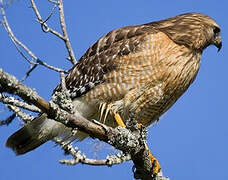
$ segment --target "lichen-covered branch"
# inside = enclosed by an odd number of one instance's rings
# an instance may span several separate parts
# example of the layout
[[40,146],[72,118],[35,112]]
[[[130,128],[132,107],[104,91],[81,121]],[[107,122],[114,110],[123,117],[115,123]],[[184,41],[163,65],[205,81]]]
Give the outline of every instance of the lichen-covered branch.
[[32,103],[44,112],[51,118],[56,120],[64,124],[69,127],[76,128],[81,131],[88,133],[92,137],[97,138],[100,140],[110,144],[111,145],[127,154],[130,154],[136,168],[135,177],[145,180],[146,179],[153,179],[152,174],[153,163],[150,162],[148,150],[146,150],[144,143],[144,139],[142,139],[142,135],[139,133],[132,132],[128,129],[120,127],[115,128],[115,129],[102,124],[90,121],[79,115],[79,113],[71,114],[59,108],[56,104],[47,102],[36,93],[35,91],[19,82],[15,77],[4,72],[0,68],[0,92],[6,92],[20,96],[24,100],[28,103]]
[[24,112],[19,108],[15,106],[11,105],[7,105],[6,103],[6,107],[7,106],[9,110],[13,111],[13,114],[9,116],[9,117],[4,120],[0,120],[0,126],[7,125],[9,125],[16,117],[20,117],[23,121],[25,123],[27,123],[33,120],[35,118],[31,115],[29,115]]
[[23,120],[24,124],[25,123],[31,122],[34,118],[33,116],[26,113],[19,108],[15,106],[9,105],[7,105],[8,108],[15,113],[16,116]]
[[1,69],[0,70],[0,93],[5,92],[16,95],[22,98],[25,102],[30,103],[34,105],[40,109],[43,112],[47,111],[50,107],[49,103],[39,96],[38,96],[36,92],[30,88],[24,85],[20,82],[13,76],[6,73]]
[[33,105],[27,104],[26,102],[20,101],[20,100],[13,97],[8,96],[1,93],[0,94],[0,102],[1,102],[7,105],[11,105],[25,109],[35,112],[41,113],[39,112],[41,112],[40,109]]
[[73,157],[73,159],[68,159],[60,160],[60,163],[68,165],[75,165],[79,163],[90,165],[98,166],[101,165],[105,165],[110,167],[110,166],[122,163],[125,161],[131,160],[131,159],[130,155],[126,155],[121,153],[114,155],[108,155],[106,159],[100,159],[102,160],[95,159],[91,159],[86,157],[86,155],[81,152],[77,147],[73,147],[71,143],[66,142],[59,138],[55,138],[54,141],[56,143],[62,147],[66,154],[71,154]]

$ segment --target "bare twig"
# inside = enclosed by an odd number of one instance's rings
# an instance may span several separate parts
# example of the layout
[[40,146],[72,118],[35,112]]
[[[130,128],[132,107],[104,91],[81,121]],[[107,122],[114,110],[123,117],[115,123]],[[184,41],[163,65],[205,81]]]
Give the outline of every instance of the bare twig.
[[57,1],[51,0],[47,0],[50,2],[56,5],[58,5],[59,2]]
[[51,12],[50,14],[46,20],[43,20],[35,3],[34,0],[30,0],[31,4],[31,6],[37,17],[38,22],[41,24],[42,30],[46,31],[44,32],[49,32],[53,34],[64,41],[67,50],[70,58],[70,61],[75,65],[77,63],[76,60],[74,53],[69,40],[68,34],[66,28],[65,20],[64,16],[63,3],[61,0],[57,2],[55,1],[49,1],[52,3],[56,6],[56,4],[58,5],[59,9],[59,13],[60,23],[63,35],[62,35],[53,29],[48,26],[46,22],[51,16],[52,14]]
[[41,25],[42,30],[47,33],[48,31],[49,33],[49,29],[43,29],[46,27],[42,25],[45,23],[50,19],[54,12],[58,4],[54,4],[54,6],[51,11],[49,15],[46,19],[46,21],[45,19]]
[[30,67],[28,71],[27,71],[25,75],[22,79],[21,82],[22,80],[22,82],[26,80],[27,78],[31,73],[38,65],[39,64],[33,64],[35,65],[30,65]]
[[[37,65],[41,65],[47,68],[58,72],[62,72],[67,73],[67,71],[61,69],[53,66],[49,65],[38,58],[31,50],[16,37],[11,29],[6,17],[5,12],[3,7],[1,5],[0,10],[1,14],[3,18],[3,19],[2,23],[5,29],[8,33],[10,38],[14,44],[16,48],[18,51],[27,62],[33,65],[33,68],[26,74],[28,75],[30,74],[32,70],[34,70]],[[24,54],[20,48],[20,47],[33,59],[37,62],[35,62],[33,61]]]
[[3,120],[0,121],[0,126],[7,125],[8,125],[15,119],[16,115],[16,113],[12,113],[14,114],[10,115],[7,119]]
[[[3,22],[2,22],[4,27],[8,33],[13,42],[18,46],[15,47],[19,47],[19,46],[23,48],[29,55],[35,59],[39,59],[33,54],[33,52],[25,46],[22,42],[17,39],[12,30],[10,27],[10,24],[9,26],[8,21],[6,17],[5,12],[3,7],[1,7],[1,14],[3,18]],[[26,57],[25,55],[24,57],[22,52],[20,52],[25,59],[31,64],[34,63],[27,58]]]
[[53,70],[57,72],[61,72],[68,73],[67,71],[56,67],[50,65],[43,61],[39,59],[36,59],[37,63],[40,65],[42,65],[47,68]]
[[66,47],[68,51],[71,62],[75,65],[77,63],[76,60],[73,50],[70,43],[66,27],[65,19],[64,14],[63,1],[61,0],[59,0],[59,6],[58,4],[59,9],[60,17],[59,15],[60,19],[60,23],[63,34],[65,38],[64,39]]
[[0,102],[1,102],[7,105],[11,105],[25,109],[35,112],[41,113],[39,112],[41,112],[40,109],[39,110],[36,106],[27,104],[27,103],[13,97],[10,97],[6,95],[3,95],[1,92],[0,94]]
[[64,40],[64,36],[63,36],[59,33],[48,26],[44,21],[41,16],[35,3],[34,0],[30,0],[31,4],[31,7],[35,13],[37,17],[38,22],[46,29],[46,32],[49,32],[53,34],[59,38],[63,40]]

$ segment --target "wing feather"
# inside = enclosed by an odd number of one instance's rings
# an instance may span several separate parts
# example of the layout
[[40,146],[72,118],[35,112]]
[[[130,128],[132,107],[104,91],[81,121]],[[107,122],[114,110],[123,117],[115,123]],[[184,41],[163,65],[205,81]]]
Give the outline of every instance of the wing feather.
[[[76,65],[71,69],[66,77],[66,87],[70,92],[72,99],[79,97],[91,90],[95,86],[103,82],[104,80],[104,75],[111,72],[117,68],[118,64],[114,62],[114,59],[118,58],[122,56],[125,56],[129,54],[138,52],[138,46],[144,42],[144,37],[149,34],[158,32],[150,25],[140,25],[136,26],[129,26],[122,28],[114,30],[101,37],[98,41],[93,44],[80,59]],[[58,85],[54,91],[58,91],[61,90],[61,85]]]

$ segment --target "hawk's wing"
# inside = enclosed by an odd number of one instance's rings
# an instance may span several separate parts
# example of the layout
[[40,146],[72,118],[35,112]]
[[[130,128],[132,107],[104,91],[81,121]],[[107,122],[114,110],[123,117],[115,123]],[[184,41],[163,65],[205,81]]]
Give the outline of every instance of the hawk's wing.
[[[76,98],[86,93],[95,86],[103,82],[104,82],[104,76],[109,73],[118,68],[119,64],[114,61],[117,58],[138,52],[140,44],[144,42],[146,36],[149,34],[158,32],[154,27],[148,24],[146,25],[130,26],[114,30],[103,36],[87,50],[85,54],[81,57],[79,61],[69,72],[66,78],[66,86],[70,93],[72,98]],[[61,85],[56,87],[55,91],[61,90]]]

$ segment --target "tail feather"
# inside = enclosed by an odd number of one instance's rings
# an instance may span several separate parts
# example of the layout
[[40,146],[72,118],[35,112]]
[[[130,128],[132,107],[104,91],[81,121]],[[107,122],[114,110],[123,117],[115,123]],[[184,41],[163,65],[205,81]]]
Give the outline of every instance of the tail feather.
[[55,121],[47,118],[47,117],[44,113],[36,118],[30,123],[26,125],[22,128],[9,137],[6,143],[6,146],[12,149],[18,155],[20,155],[28,152],[34,149],[57,136],[58,136],[64,133],[65,134],[70,134],[71,130],[62,124]]
[[6,146],[12,149],[18,155],[23,154],[32,150],[44,143],[46,141],[43,139],[36,140],[37,135],[34,133],[31,134],[29,130],[25,127],[23,128],[19,130],[9,137],[6,143]]

